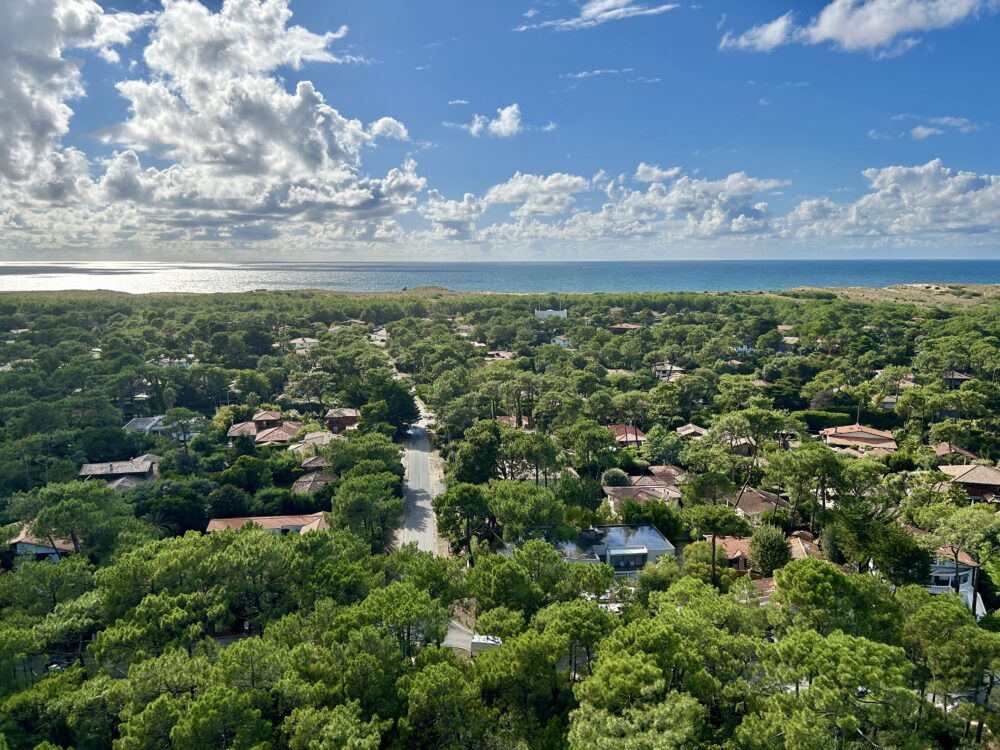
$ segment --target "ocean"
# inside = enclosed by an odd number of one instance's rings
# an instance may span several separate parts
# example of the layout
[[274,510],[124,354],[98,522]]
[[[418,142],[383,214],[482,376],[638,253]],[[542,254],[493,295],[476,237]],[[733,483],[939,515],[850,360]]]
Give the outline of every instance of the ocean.
[[437,286],[459,291],[533,292],[722,291],[764,291],[801,287],[881,287],[905,283],[1000,283],[1000,260],[861,260],[721,261],[604,261],[512,263],[430,263],[282,262],[272,263],[0,262],[0,291],[112,290],[133,293],[179,292],[208,293],[260,290],[318,289],[351,292],[384,292],[424,286]]

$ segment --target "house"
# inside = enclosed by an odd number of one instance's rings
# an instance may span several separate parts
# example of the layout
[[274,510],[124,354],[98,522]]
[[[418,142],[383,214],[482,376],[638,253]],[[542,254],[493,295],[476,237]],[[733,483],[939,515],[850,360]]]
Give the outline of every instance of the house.
[[676,432],[683,438],[688,439],[701,439],[710,432],[705,428],[699,426],[692,423],[689,423],[677,428]]
[[791,336],[784,336],[777,347],[777,351],[786,353],[794,351],[798,346],[800,341],[799,337]]
[[879,400],[877,405],[884,411],[894,411],[898,402],[899,396],[894,394],[887,394]]
[[779,324],[776,328],[779,333],[785,334],[790,333],[795,328],[791,325],[787,324]]
[[291,533],[304,533],[308,531],[329,529],[323,511],[312,514],[300,515],[268,516],[260,516],[210,519],[205,532],[216,532],[226,530],[239,530],[251,525],[261,527],[270,532],[283,535]]
[[[749,550],[750,537],[716,536],[716,548],[717,560],[725,560],[726,566],[738,572],[745,573],[750,571]],[[707,541],[711,541],[711,535],[707,535],[703,538]]]
[[675,486],[662,485],[656,486],[641,486],[603,486],[603,491],[611,509],[616,516],[620,516],[622,508],[626,502],[630,501],[642,505],[652,502],[665,502],[679,499],[681,495],[680,489]]
[[879,453],[894,452],[898,447],[891,432],[879,430],[858,424],[828,428],[820,431],[820,436],[827,445],[836,450],[851,449],[863,453],[869,451],[875,451]]
[[273,427],[261,430],[255,435],[255,444],[260,445],[267,445],[289,443],[293,441],[301,427],[300,423],[292,421],[284,421],[280,424]]
[[258,432],[267,429],[279,426],[282,422],[282,417],[279,411],[265,410],[255,413],[251,420]]
[[458,335],[463,337],[467,337],[471,335],[474,331],[474,326],[467,324],[462,324],[455,326],[454,331]]
[[742,343],[732,348],[732,352],[736,354],[746,355],[756,353],[756,348],[752,344]]
[[33,556],[36,561],[47,561],[56,562],[64,555],[75,552],[75,548],[71,540],[60,538],[45,537],[37,536],[32,533],[32,527],[31,523],[25,523],[18,534],[8,542],[8,546],[15,555],[22,556]]
[[952,389],[958,389],[964,383],[972,380],[972,377],[967,374],[957,371],[949,371],[942,376],[947,386]]
[[665,556],[676,556],[676,551],[673,544],[668,540],[651,524],[598,526],[582,531],[574,541],[557,543],[556,548],[565,561],[576,564],[608,564],[614,569],[616,577],[634,577],[648,563],[655,563]]
[[498,350],[496,351],[487,351],[482,360],[484,364],[488,364],[500,361],[508,361],[514,359],[516,353],[509,351]]
[[685,473],[681,468],[671,465],[650,465],[647,470],[650,474],[660,481],[669,486],[677,485],[683,482],[686,477]]
[[646,443],[646,436],[644,432],[635,426],[623,424],[612,424],[608,426],[614,433],[615,439],[619,447],[627,447],[631,446],[640,447]]
[[359,423],[360,417],[360,412],[358,409],[346,407],[339,407],[328,410],[324,418],[328,427],[332,433],[336,434],[355,427]]
[[330,468],[330,464],[329,460],[322,456],[314,455],[305,459],[300,463],[300,467],[309,472],[321,471]]
[[774,384],[766,380],[757,378],[750,382],[754,387],[763,389],[770,388],[774,386]]
[[152,434],[160,435],[165,433],[165,429],[163,426],[164,415],[159,415],[150,417],[137,417],[132,419],[121,428],[126,431],[136,432],[147,435]]
[[564,319],[568,317],[568,309],[562,309],[558,310],[550,309],[542,310],[536,309],[534,312],[535,317],[541,319],[560,318]]
[[944,459],[950,459],[955,458],[971,460],[977,460],[978,456],[972,452],[955,445],[948,442],[940,442],[934,448],[937,458]]
[[621,335],[642,329],[641,325],[630,323],[618,323],[608,327],[608,330],[615,335]]
[[310,471],[295,481],[291,488],[292,492],[298,494],[316,494],[336,480],[336,475],[328,472],[318,471]]
[[109,482],[126,477],[130,477],[143,481],[155,479],[158,475],[158,467],[163,458],[151,454],[147,454],[125,461],[119,461],[99,463],[88,463],[83,465],[77,475],[86,481],[92,478],[102,479]]
[[775,493],[756,489],[748,486],[740,497],[738,493],[728,499],[727,504],[732,507],[738,515],[742,516],[755,523],[760,523],[769,514],[773,514],[779,511],[787,511],[792,506],[789,502]]
[[520,416],[520,425],[517,416],[501,415],[494,418],[498,422],[504,424],[512,428],[519,429],[529,432],[534,430],[534,424],[532,419],[526,415]]
[[234,423],[227,432],[227,436],[231,441],[238,437],[245,436],[254,437],[257,433],[257,425],[252,421],[248,421],[246,422]]
[[167,355],[160,355],[152,359],[147,360],[146,364],[159,367],[171,367],[184,369],[188,369],[194,365],[198,364],[198,361],[193,354],[189,354],[184,357],[171,357]]
[[961,486],[966,492],[971,500],[975,502],[1000,502],[1000,469],[993,466],[973,465],[942,465],[936,469],[947,475],[950,483]]
[[288,450],[298,452],[308,452],[313,451],[317,448],[327,445],[336,440],[345,440],[346,438],[342,435],[335,435],[326,431],[313,431],[305,434],[302,441],[288,446]]
[[975,611],[978,620],[986,613],[985,605],[976,588],[979,566],[973,558],[963,551],[959,551],[957,567],[954,560],[953,547],[945,547],[938,550],[932,561],[929,582],[924,588],[932,594],[956,594],[956,574],[958,582],[957,591],[965,607]]
[[667,361],[655,363],[652,369],[655,377],[662,382],[674,382],[684,375],[686,370]]
[[[728,567],[742,573],[748,573],[751,569],[749,558],[749,545],[752,537],[741,537],[721,536],[716,538],[717,554],[721,554],[726,561]],[[809,558],[825,560],[823,553],[812,534],[807,531],[796,531],[787,537],[790,549],[790,556],[792,560],[797,560]],[[712,536],[706,535],[705,540],[710,541]]]
[[572,342],[567,336],[563,335],[559,335],[552,338],[550,342],[552,345],[557,346],[564,348],[572,348]]
[[480,653],[494,649],[502,645],[502,639],[498,637],[483,634],[473,633],[471,640],[471,654],[474,656]]
[[297,337],[299,338],[294,338],[289,341],[289,345],[293,348],[294,351],[299,352],[306,351],[319,345],[319,340],[314,338],[304,337]]

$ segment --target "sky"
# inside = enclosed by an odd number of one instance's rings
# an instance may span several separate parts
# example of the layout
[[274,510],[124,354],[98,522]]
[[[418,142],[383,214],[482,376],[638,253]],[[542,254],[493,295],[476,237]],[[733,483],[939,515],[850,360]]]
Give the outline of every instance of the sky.
[[11,259],[492,260],[906,257],[1000,257],[1000,104],[995,81],[1000,68],[1000,0],[702,0],[696,3],[646,0],[90,0],[17,0],[0,4],[0,257]]

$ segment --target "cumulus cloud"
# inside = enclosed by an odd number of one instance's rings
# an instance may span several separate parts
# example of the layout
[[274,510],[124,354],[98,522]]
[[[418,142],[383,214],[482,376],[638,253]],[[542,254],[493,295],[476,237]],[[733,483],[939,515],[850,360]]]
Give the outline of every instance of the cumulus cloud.
[[68,51],[76,49],[95,49],[108,60],[118,59],[113,46],[127,44],[131,34],[152,20],[149,14],[107,13],[92,0],[36,0],[32,2],[7,2],[0,5],[0,66],[4,71],[0,81],[0,178],[20,183],[37,182],[68,194],[77,181],[85,178],[86,170],[75,171],[87,162],[79,152],[61,147],[57,140],[68,132],[73,110],[68,103],[84,94],[79,61],[65,56]]
[[[365,174],[362,153],[384,139],[407,141],[410,133],[400,121],[387,115],[367,124],[339,113],[307,79],[288,88],[275,71],[315,63],[359,62],[359,58],[334,52],[330,46],[347,33],[346,27],[318,34],[292,23],[287,0],[226,0],[216,13],[195,0],[169,0],[155,17],[108,13],[86,0],[41,0],[35,3],[5,4],[1,11],[26,28],[22,38],[37,38],[40,49],[28,54],[8,41],[0,41],[0,57],[25,73],[13,77],[14,115],[0,115],[0,175],[11,183],[30,171],[34,185],[5,185],[0,197],[15,203],[31,199],[67,207],[60,213],[24,210],[3,219],[9,227],[15,221],[41,243],[59,225],[59,244],[174,241],[261,242],[283,235],[369,241],[400,236],[394,216],[414,210],[426,184],[411,159],[381,177]],[[129,104],[128,118],[98,135],[119,150],[106,160],[91,164],[81,152],[57,147],[72,113],[67,102],[81,94],[78,63],[39,56],[40,51],[77,47],[105,50],[124,41],[132,30],[150,21],[153,25],[144,55],[150,77],[120,81],[116,88]],[[147,154],[168,163],[164,166],[143,166]],[[48,148],[46,160],[36,152]]]
[[660,182],[672,179],[680,174],[682,170],[681,167],[674,167],[667,169],[663,169],[657,165],[641,162],[638,166],[634,175],[634,179],[639,182]]
[[788,43],[817,44],[829,43],[845,51],[873,51],[880,57],[892,57],[912,49],[920,41],[914,34],[946,28],[983,13],[996,11],[996,0],[833,0],[816,16],[803,25],[795,24],[794,14],[790,12],[770,22],[759,24],[740,34],[726,32],[719,47],[766,52]]
[[634,17],[658,15],[679,8],[679,4],[673,3],[648,6],[637,3],[633,0],[586,0],[580,8],[579,14],[573,17],[528,23],[516,27],[515,31],[523,31],[548,28],[560,31],[568,31],[592,28],[608,22]]
[[499,138],[510,138],[518,135],[527,130],[535,130],[545,132],[551,132],[557,128],[557,124],[552,121],[542,126],[525,125],[522,120],[520,105],[516,102],[496,110],[496,116],[491,118],[480,114],[475,114],[469,123],[458,123],[446,121],[441,124],[446,127],[464,130],[477,139],[484,134]]
[[590,185],[590,181],[580,176],[561,173],[555,173],[545,176],[517,172],[512,178],[489,189],[484,198],[486,204],[518,204],[518,208],[512,212],[512,216],[521,217],[542,215],[548,216],[564,213],[574,204],[574,194],[587,190]]

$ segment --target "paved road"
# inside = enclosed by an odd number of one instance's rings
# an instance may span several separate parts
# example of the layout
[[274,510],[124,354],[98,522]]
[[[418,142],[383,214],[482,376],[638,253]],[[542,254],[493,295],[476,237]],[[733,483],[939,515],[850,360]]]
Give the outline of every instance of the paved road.
[[404,457],[406,473],[404,480],[405,508],[403,522],[396,539],[400,545],[416,542],[419,549],[438,554],[436,519],[431,504],[433,498],[442,491],[441,483],[432,464],[432,453],[425,426],[413,425],[404,446]]

